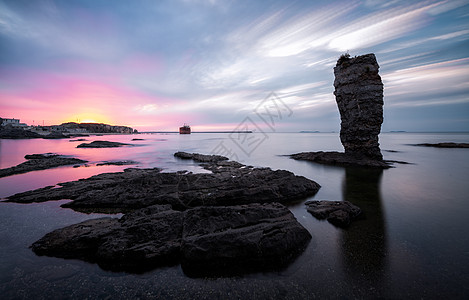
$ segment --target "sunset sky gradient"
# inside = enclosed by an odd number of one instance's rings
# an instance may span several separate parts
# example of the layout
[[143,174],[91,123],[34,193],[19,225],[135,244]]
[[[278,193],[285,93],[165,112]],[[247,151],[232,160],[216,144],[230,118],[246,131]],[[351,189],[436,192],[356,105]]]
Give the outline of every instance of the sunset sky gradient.
[[72,121],[91,121],[130,126],[142,131],[176,130],[183,123],[188,123],[196,130],[232,130],[246,117],[255,115],[253,111],[272,91],[292,110],[292,115],[276,122],[276,131],[294,131],[305,130],[336,131],[340,130],[340,120],[333,94],[333,68],[338,57],[347,51],[353,56],[372,52],[376,54],[385,88],[385,120],[382,131],[402,130],[413,131],[469,131],[469,1],[277,1],[189,0],[146,1],[40,1],[0,1],[0,118],[19,118],[22,122],[49,125]]

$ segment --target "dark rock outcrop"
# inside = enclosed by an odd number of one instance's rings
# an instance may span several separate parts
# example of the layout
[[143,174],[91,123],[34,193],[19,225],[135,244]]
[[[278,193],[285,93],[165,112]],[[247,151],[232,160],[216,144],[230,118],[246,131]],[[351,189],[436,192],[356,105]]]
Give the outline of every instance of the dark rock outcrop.
[[449,142],[446,142],[442,143],[428,143],[416,144],[416,146],[434,147],[439,148],[469,148],[469,143],[459,143]]
[[122,143],[118,142],[102,141],[94,141],[90,143],[83,143],[77,146],[76,148],[110,148],[126,146],[131,146],[131,144]]
[[98,174],[87,179],[59,184],[62,188],[47,187],[18,194],[8,197],[8,201],[13,202],[26,203],[65,199],[75,200],[62,205],[76,210],[105,211],[110,208],[119,211],[141,208],[157,204],[170,204],[173,208],[182,210],[198,206],[220,206],[256,203],[279,202],[283,203],[313,195],[319,190],[320,186],[315,182],[303,177],[284,170],[272,170],[268,168],[256,168],[245,166],[237,162],[221,161],[207,163],[204,167],[214,173],[193,174],[180,172],[172,173],[162,173],[160,169],[142,169],[128,168],[122,172]]
[[217,155],[207,155],[195,153],[180,152],[176,152],[173,156],[183,159],[191,159],[195,161],[202,162],[216,162],[221,161],[228,160],[228,158],[223,156]]
[[95,164],[98,166],[113,165],[119,166],[126,165],[135,165],[140,163],[135,161],[129,160],[125,160],[121,161],[107,161],[100,163]]
[[385,168],[390,168],[389,164],[384,161],[379,147],[378,138],[383,120],[383,84],[378,73],[379,67],[374,54],[368,54],[352,58],[347,54],[340,56],[334,69],[335,80],[334,85],[335,89],[334,93],[341,118],[341,124],[340,139],[346,153],[332,152],[320,152],[300,153],[291,155],[292,158],[312,161],[325,164],[349,166],[359,166]]
[[345,227],[349,226],[352,221],[357,218],[361,215],[361,209],[358,207],[347,201],[309,201],[304,204],[307,206],[307,211],[311,213],[315,217],[320,220],[325,219],[334,225],[341,227]]
[[223,207],[199,207],[183,212],[172,210],[169,205],[160,205],[144,208],[124,215],[121,219],[109,218],[90,220],[53,231],[34,243],[31,247],[36,254],[58,257],[79,259],[98,263],[102,268],[117,271],[141,272],[163,265],[173,264],[181,261],[184,272],[192,276],[229,275],[256,270],[267,270],[285,265],[302,252],[311,238],[307,230],[298,223],[290,211],[283,205],[276,203]]
[[157,266],[173,264],[178,261],[182,234],[182,222],[183,212],[171,210],[170,206],[154,206],[135,211],[124,216],[120,219],[114,218],[108,218],[94,219],[53,231],[34,243],[31,247],[35,254],[72,259],[81,259],[86,261],[98,263],[102,268],[117,271],[126,271],[137,272],[149,270]]
[[8,168],[0,169],[0,177],[4,177],[13,175],[18,174],[26,173],[32,171],[48,169],[66,165],[73,165],[86,163],[87,161],[75,158],[65,157],[57,154],[48,153],[44,154],[38,154],[26,155],[25,158],[27,161],[15,166]]
[[286,264],[304,250],[311,237],[308,231],[298,223],[291,212],[284,206],[278,203],[255,204],[227,207],[199,207],[186,211],[184,220],[182,245],[181,249],[183,270],[190,275],[197,276],[234,274],[254,270],[269,270]]
[[290,157],[297,160],[304,160],[311,161],[323,164],[331,165],[346,166],[358,166],[380,168],[384,169],[392,166],[389,164],[397,161],[389,161],[370,159],[366,157],[358,157],[341,152],[324,152],[321,151],[317,152],[304,152],[291,155]]
[[0,139],[18,139],[39,138],[43,138],[43,136],[37,133],[17,128],[14,128],[10,126],[5,126],[7,127],[0,126]]
[[383,158],[379,147],[378,138],[383,120],[383,84],[378,73],[379,67],[374,53],[360,56],[352,58],[344,57],[338,61],[334,71],[335,78],[334,85],[335,89],[334,93],[341,117],[341,126],[340,137],[346,154],[358,157],[364,156],[371,159],[380,160]]

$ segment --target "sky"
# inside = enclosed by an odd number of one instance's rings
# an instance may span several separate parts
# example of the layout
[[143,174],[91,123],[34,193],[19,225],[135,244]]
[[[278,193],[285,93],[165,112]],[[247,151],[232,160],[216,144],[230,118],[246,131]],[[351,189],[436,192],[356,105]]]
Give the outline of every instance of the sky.
[[333,69],[339,56],[346,52],[353,56],[375,52],[384,84],[384,121],[381,131],[469,131],[469,0],[426,1],[372,0],[364,1],[164,0],[160,1],[44,0],[0,0],[0,117],[18,119],[30,125],[50,125],[73,121],[104,123],[129,126],[141,131],[174,131],[184,123],[189,123],[194,131],[248,129],[256,128],[278,132],[313,131],[340,131],[340,118],[333,93]]

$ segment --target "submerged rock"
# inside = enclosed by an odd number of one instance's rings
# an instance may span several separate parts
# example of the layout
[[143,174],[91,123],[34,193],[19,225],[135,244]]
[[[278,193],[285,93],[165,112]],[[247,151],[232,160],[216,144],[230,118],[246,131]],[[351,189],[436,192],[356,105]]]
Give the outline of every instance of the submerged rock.
[[449,142],[446,142],[442,143],[428,143],[416,144],[416,146],[434,147],[439,148],[469,148],[469,143],[457,143]]
[[65,157],[57,154],[49,153],[44,154],[36,154],[26,155],[25,158],[27,161],[15,166],[8,168],[0,169],[0,177],[4,177],[13,175],[18,174],[26,173],[31,171],[42,170],[53,168],[60,166],[69,165],[73,165],[86,163],[87,161],[75,158]]
[[112,218],[105,218],[90,220],[53,231],[34,243],[31,247],[36,254],[65,258],[80,259],[97,263],[103,268],[118,271],[140,272],[149,270],[159,266],[181,262],[184,272],[192,276],[229,275],[256,270],[266,270],[281,266],[289,262],[304,250],[311,237],[307,230],[299,224],[286,207],[278,203],[222,207],[198,207],[184,212],[172,210],[169,205],[160,205],[144,208],[125,215],[120,219]]
[[130,146],[131,144],[122,143],[118,142],[102,141],[94,141],[90,143],[83,143],[77,146],[76,148],[109,148],[126,146]]
[[361,215],[361,209],[358,207],[347,201],[309,201],[304,204],[307,206],[307,211],[311,213],[315,217],[320,220],[325,219],[334,225],[340,227],[345,227],[349,226],[352,221],[357,218]]
[[93,211],[97,212],[110,209],[124,212],[130,209],[136,209],[158,204],[170,204],[173,208],[182,210],[198,206],[219,206],[274,202],[286,203],[298,199],[313,195],[320,189],[319,184],[302,176],[297,176],[288,171],[248,167],[237,162],[223,161],[217,161],[203,166],[214,173],[162,173],[160,169],[144,169],[128,168],[122,172],[101,174],[85,179],[59,184],[61,188],[47,187],[13,195],[7,198],[9,202],[26,203],[65,199],[74,200],[61,206],[79,210]]
[[95,164],[98,166],[113,165],[121,166],[124,165],[133,165],[138,164],[140,163],[135,161],[129,160],[125,160],[121,161],[107,161],[100,163]]

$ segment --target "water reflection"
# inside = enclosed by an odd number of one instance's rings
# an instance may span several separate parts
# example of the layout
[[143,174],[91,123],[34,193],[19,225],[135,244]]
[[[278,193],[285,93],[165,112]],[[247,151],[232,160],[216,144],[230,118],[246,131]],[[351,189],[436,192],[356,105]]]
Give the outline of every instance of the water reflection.
[[353,285],[362,287],[369,284],[369,289],[374,289],[380,286],[386,263],[386,229],[382,204],[380,184],[383,170],[378,169],[348,168],[345,171],[345,177],[343,183],[343,195],[344,199],[360,207],[365,215],[365,219],[357,221],[350,226],[347,230],[342,230],[341,240],[343,255],[344,270],[351,281],[356,281]]

